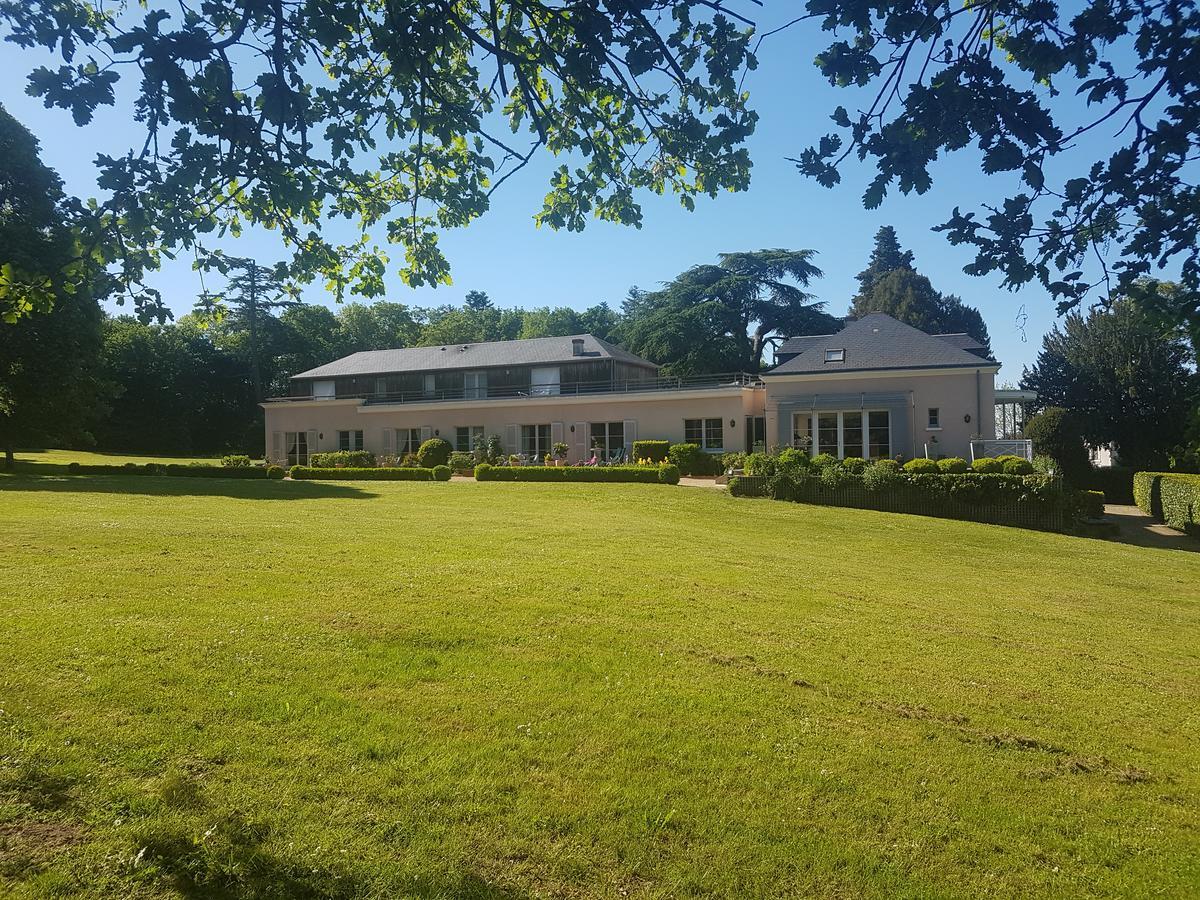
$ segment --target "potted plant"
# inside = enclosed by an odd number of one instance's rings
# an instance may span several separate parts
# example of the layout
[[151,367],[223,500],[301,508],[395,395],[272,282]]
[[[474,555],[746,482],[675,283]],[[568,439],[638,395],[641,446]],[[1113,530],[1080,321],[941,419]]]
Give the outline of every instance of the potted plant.
[[556,466],[564,466],[568,455],[569,449],[567,444],[563,442],[557,442],[552,445],[553,464]]

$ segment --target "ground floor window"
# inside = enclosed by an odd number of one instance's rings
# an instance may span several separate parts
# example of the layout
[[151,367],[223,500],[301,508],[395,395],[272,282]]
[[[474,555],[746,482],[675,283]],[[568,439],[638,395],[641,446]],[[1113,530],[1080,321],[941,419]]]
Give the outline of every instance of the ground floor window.
[[696,444],[706,450],[724,450],[723,433],[723,420],[719,418],[708,418],[706,419],[686,419],[684,422],[685,442]]
[[890,412],[886,410],[821,411],[793,414],[792,433],[792,447],[811,450],[814,455],[823,453],[841,457],[859,457],[870,459],[886,458],[891,456]]
[[403,428],[396,431],[396,455],[402,458],[408,453],[416,454],[422,444],[420,428]]
[[285,432],[285,446],[288,466],[306,466],[308,462],[309,452],[307,431]]
[[543,458],[550,453],[551,426],[547,424],[540,424],[536,425],[521,425],[521,449],[523,454],[531,460],[535,457]]
[[610,458],[620,453],[624,449],[625,439],[623,421],[603,423],[590,423],[591,449],[595,450],[603,458]]
[[338,449],[341,451],[360,451],[364,449],[363,436],[363,430],[343,430],[338,432]]
[[759,416],[748,416],[745,418],[746,434],[745,449],[749,452],[762,452],[766,446],[766,434],[765,417]]
[[455,450],[465,452],[472,452],[484,442],[484,426],[458,426],[456,429]]

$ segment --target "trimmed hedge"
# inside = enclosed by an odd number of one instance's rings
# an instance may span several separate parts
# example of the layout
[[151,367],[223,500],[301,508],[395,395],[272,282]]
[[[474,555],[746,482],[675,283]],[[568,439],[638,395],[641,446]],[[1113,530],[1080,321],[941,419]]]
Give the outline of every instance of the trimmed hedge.
[[332,468],[336,467],[349,468],[360,468],[373,467],[376,463],[374,454],[366,450],[346,451],[339,450],[312,454],[309,460],[309,467],[316,468]]
[[1097,519],[1104,517],[1105,494],[1101,491],[1079,491],[1080,511],[1084,518]]
[[632,455],[635,460],[648,459],[655,463],[667,461],[670,444],[668,440],[639,440],[632,443]]
[[432,475],[434,480],[439,481],[449,481],[451,478],[453,473],[449,466],[443,465],[439,465],[432,467]]
[[669,446],[668,459],[670,463],[678,467],[682,475],[689,476],[699,476],[718,475],[721,471],[721,462],[720,458],[705,451],[696,444],[692,443],[680,443]]
[[286,473],[283,467],[276,465],[272,465],[267,468],[267,478],[273,480],[280,480],[284,478]]
[[779,474],[771,477],[732,478],[729,488],[733,496],[765,496],[780,500],[932,516],[1048,530],[1065,530],[1071,523],[1081,502],[1056,479],[1039,475],[1018,476],[999,474],[927,474],[896,471],[893,467],[869,466],[863,476],[840,470],[835,477],[802,473]]
[[433,469],[412,467],[329,468],[293,466],[290,470],[290,477],[294,480],[365,480],[434,481]]
[[532,466],[494,466],[484,463],[475,467],[475,477],[477,481],[611,483],[678,484],[679,469],[671,464],[657,467],[629,466],[590,467],[586,466],[562,467]]
[[1136,504],[1143,512],[1160,519],[1170,527],[1193,534],[1200,534],[1200,475],[1165,473],[1139,472],[1134,475],[1133,492]]

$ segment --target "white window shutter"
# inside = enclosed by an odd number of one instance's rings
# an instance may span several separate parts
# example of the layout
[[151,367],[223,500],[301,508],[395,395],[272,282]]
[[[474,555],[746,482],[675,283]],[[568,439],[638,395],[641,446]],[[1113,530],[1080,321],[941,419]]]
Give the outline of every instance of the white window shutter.
[[284,441],[282,432],[274,431],[272,434],[270,460],[277,462],[285,458],[283,445]]
[[632,460],[632,455],[633,444],[637,439],[637,420],[623,420],[624,443],[624,447],[627,460]]
[[[313,453],[319,452],[317,432],[316,430],[308,430],[307,435],[307,448],[310,459]],[[305,464],[306,466],[310,460],[306,459]]]
[[382,431],[382,455],[386,457],[392,457],[395,455],[394,446],[394,429],[385,427]]
[[424,443],[432,438],[432,426],[421,426],[421,442]]
[[563,422],[553,422],[551,425],[551,445],[564,442],[564,435],[565,427]]
[[574,436],[574,447],[577,461],[585,461],[588,457],[588,448],[587,444],[589,429],[588,423],[584,422],[578,422],[574,424],[575,431]]
[[519,426],[514,424],[506,425],[505,450],[510,454],[515,454],[520,452],[519,439]]

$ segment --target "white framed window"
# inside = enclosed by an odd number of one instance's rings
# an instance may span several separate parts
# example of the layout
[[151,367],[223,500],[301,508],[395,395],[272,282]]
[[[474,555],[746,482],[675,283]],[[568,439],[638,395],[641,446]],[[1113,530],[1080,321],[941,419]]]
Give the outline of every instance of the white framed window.
[[892,454],[890,415],[889,410],[861,410],[823,411],[793,413],[792,446],[801,449],[809,449],[812,454],[826,453],[840,458],[857,457],[868,459],[890,458]]
[[836,362],[845,362],[845,348],[832,348],[825,350],[824,359],[825,363]]
[[684,419],[685,442],[696,444],[705,450],[711,450],[715,451],[724,449],[723,438],[723,420],[719,418],[708,418],[704,419]]
[[941,430],[940,419],[940,408],[932,407],[927,410],[927,429],[932,430]]
[[342,451],[360,451],[364,449],[363,436],[363,430],[342,430],[338,432],[338,449]]
[[625,444],[625,430],[623,421],[607,422],[590,423],[590,449],[598,451],[600,456],[607,458],[622,450]]
[[422,441],[422,430],[419,428],[402,428],[396,430],[396,455],[401,458],[410,453],[415,454],[420,448]]
[[286,462],[289,467],[297,465],[303,466],[307,465],[310,451],[308,440],[308,433],[304,431],[286,432],[284,444],[286,453]]
[[484,425],[476,426],[460,426],[456,427],[455,451],[472,452],[484,441]]
[[551,424],[521,425],[521,450],[524,455],[531,459],[535,457],[544,458],[551,451]]

